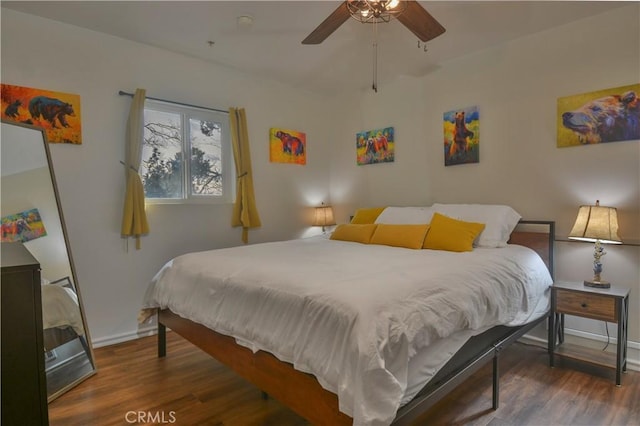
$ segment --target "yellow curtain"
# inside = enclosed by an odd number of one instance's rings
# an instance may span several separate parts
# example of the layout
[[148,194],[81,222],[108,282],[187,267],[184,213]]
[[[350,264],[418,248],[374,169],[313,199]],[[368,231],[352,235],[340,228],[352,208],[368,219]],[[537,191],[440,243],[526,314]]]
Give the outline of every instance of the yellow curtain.
[[122,236],[126,238],[132,236],[136,238],[136,249],[141,249],[140,237],[149,232],[145,209],[144,189],[138,171],[142,155],[145,93],[145,89],[136,89],[131,106],[127,124],[125,162],[126,188],[121,231]]
[[232,227],[242,226],[242,240],[245,244],[248,243],[248,229],[256,227],[260,227],[261,223],[255,201],[255,196],[252,175],[252,170],[246,119],[246,114],[244,108],[230,108],[229,113],[231,132],[231,137],[236,171],[237,175],[236,198],[233,211],[232,222]]

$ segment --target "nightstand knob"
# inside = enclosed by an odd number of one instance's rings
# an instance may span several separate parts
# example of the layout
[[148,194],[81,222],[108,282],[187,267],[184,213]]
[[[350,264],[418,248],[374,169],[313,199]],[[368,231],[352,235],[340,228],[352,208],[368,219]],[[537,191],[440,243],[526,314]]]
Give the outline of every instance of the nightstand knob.
[[587,308],[588,305],[587,304],[583,302],[581,305],[582,308]]

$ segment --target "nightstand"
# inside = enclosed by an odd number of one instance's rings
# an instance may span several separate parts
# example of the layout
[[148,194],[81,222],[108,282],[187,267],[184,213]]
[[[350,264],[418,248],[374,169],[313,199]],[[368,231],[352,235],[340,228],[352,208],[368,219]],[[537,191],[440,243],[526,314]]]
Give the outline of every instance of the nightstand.
[[[549,320],[549,328],[548,345],[550,360],[550,367],[554,366],[554,356],[557,355],[593,364],[611,367],[615,366],[616,372],[616,385],[621,386],[621,372],[626,371],[627,363],[627,344],[629,292],[628,288],[613,285],[609,288],[603,289],[587,287],[582,283],[564,282],[556,282],[551,288],[551,314]],[[564,344],[564,318],[565,314],[609,322],[618,323],[617,344],[617,355],[569,344]]]

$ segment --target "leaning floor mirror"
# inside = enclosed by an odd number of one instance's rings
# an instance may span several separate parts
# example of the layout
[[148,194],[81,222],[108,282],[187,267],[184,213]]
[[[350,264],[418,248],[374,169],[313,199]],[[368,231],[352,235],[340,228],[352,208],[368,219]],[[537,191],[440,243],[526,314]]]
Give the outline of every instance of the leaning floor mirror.
[[2,121],[1,136],[1,195],[2,241],[14,242],[20,241],[40,263],[42,282],[42,311],[47,393],[49,402],[96,372],[94,357],[71,253],[45,132],[39,128],[6,121]]

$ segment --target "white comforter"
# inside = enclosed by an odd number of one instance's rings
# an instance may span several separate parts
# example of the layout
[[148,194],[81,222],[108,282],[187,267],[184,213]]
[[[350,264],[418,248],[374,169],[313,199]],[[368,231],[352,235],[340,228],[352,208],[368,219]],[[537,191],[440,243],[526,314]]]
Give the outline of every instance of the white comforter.
[[77,296],[72,290],[53,284],[41,285],[43,327],[45,330],[49,328],[70,326],[80,336],[84,335],[83,325]]
[[237,342],[255,351],[264,350],[293,365],[296,369],[314,374],[322,386],[338,395],[340,410],[354,418],[354,425],[385,425],[392,421],[405,393],[409,360],[420,349],[459,330],[478,329],[497,324],[518,325],[531,321],[548,307],[548,289],[552,281],[542,260],[531,250],[520,246],[486,249],[477,248],[472,252],[460,253],[426,250],[415,250],[337,241],[318,237],[305,239],[252,245],[183,255],[167,263],[154,278],[145,295],[144,308],[168,308],[177,314],[235,338]]

